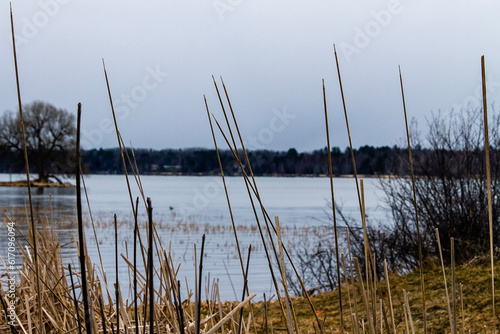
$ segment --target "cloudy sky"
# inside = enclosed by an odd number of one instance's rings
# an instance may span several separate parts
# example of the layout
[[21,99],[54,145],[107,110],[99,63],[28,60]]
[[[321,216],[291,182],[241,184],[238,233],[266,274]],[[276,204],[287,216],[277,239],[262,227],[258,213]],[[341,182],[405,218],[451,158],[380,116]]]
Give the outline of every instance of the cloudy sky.
[[[83,142],[85,148],[118,146],[110,124],[112,118],[101,59],[105,60],[120,129],[126,142],[132,141],[134,147],[168,148],[213,147],[203,99],[205,93],[212,112],[221,120],[221,113],[211,76],[224,78],[244,137],[250,147],[285,150],[292,147],[305,152],[326,146],[321,81],[325,78],[333,145],[343,147],[348,145],[333,52],[333,43],[337,47],[354,145],[395,145],[404,137],[404,123],[399,86],[398,64],[403,70],[408,112],[425,128],[425,118],[435,111],[480,104],[480,56],[485,54],[489,84],[489,102],[500,99],[499,1],[401,1],[207,0],[160,1],[98,0],[14,0],[13,5],[23,103],[41,99],[75,113],[78,101],[83,105]],[[17,109],[17,102],[8,3],[4,0],[0,6],[0,103],[0,112]]]

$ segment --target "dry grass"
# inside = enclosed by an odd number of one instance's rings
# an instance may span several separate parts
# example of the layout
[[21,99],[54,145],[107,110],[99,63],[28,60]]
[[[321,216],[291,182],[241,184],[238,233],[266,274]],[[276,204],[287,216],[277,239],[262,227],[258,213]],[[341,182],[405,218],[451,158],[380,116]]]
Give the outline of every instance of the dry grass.
[[[491,277],[489,259],[485,258],[476,260],[464,265],[456,267],[457,284],[463,284],[464,324],[465,332],[471,331],[475,333],[492,332],[493,324],[491,317]],[[417,333],[423,333],[423,315],[420,297],[420,274],[418,270],[410,274],[404,275],[390,274],[391,293],[393,298],[395,321],[398,334],[407,330],[403,310],[403,288],[407,291],[415,329]],[[436,264],[427,264],[425,268],[426,272],[426,284],[427,330],[433,333],[442,333],[451,332],[446,304],[446,297],[441,268]],[[311,297],[320,317],[325,320],[325,333],[339,333],[339,314],[338,291],[333,291],[326,293],[318,294]],[[303,297],[296,297],[293,301],[298,323],[302,333],[318,333],[314,317],[311,316],[308,301]],[[268,303],[268,325],[275,330],[284,329],[285,324],[276,300]],[[354,308],[352,298],[352,288],[350,288],[350,303],[345,301],[344,308],[345,329],[347,333],[354,333],[352,322],[351,312]],[[254,303],[254,312],[259,333],[264,333],[265,324],[264,315],[264,302]],[[392,330],[387,289],[384,280],[379,286],[391,334]],[[367,320],[359,284],[357,284],[357,305],[361,318],[365,324],[366,333],[368,331]],[[462,333],[462,318],[460,294],[457,290],[457,330]],[[342,286],[342,294],[347,301],[347,284]],[[377,312],[378,332],[380,332],[380,312]],[[448,285],[451,281],[450,268],[447,268]],[[500,270],[500,262],[496,262],[495,269]],[[387,327],[384,321],[383,328],[385,333]]]

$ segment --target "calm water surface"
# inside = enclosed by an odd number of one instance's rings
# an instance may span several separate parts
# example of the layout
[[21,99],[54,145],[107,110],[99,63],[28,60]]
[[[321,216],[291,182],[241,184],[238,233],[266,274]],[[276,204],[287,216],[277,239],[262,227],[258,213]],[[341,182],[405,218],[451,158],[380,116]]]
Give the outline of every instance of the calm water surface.
[[[190,288],[194,288],[194,244],[201,248],[201,235],[206,234],[204,266],[207,282],[218,278],[221,289],[221,298],[233,300],[240,298],[243,282],[233,234],[229,229],[231,222],[221,177],[199,176],[141,176],[145,196],[152,198],[154,219],[157,223],[159,234],[165,249],[171,244],[173,259],[181,264],[179,278],[186,278]],[[289,242],[300,237],[300,231],[305,227],[329,225],[327,214],[332,212],[328,205],[331,197],[328,178],[284,177],[257,177],[256,181],[263,204],[271,217],[279,216],[281,225],[285,228],[284,240]],[[103,255],[103,264],[109,280],[114,280],[114,245],[113,214],[117,214],[119,222],[119,252],[125,254],[132,250],[133,222],[130,200],[124,175],[87,175],[85,179],[91,211],[96,224],[97,242],[89,226],[86,231],[89,254],[94,263],[99,263],[97,243]],[[249,284],[252,293],[272,295],[273,289],[259,234],[255,229],[256,223],[246,188],[241,177],[226,177],[235,223],[238,227],[241,246],[246,257],[248,245],[255,247],[250,263]],[[34,188],[33,193],[33,203],[40,216],[58,222],[55,226],[62,244],[72,241],[77,232],[75,221],[76,214],[75,203],[75,188],[52,188],[40,189]],[[0,187],[0,204],[6,221],[6,214],[16,221],[21,230],[26,232],[27,227],[22,214],[27,202],[27,189]],[[334,180],[336,202],[342,205],[345,213],[359,219],[358,203],[354,179],[338,178]],[[367,213],[383,222],[387,220],[382,201],[383,194],[378,188],[378,179],[365,179],[365,194]],[[72,246],[64,250],[65,261],[76,260],[76,248]],[[124,261],[120,261],[120,280],[128,282],[129,274]],[[22,175],[0,174],[0,181],[22,179]],[[3,251],[6,247],[5,232],[0,234],[0,255],[5,256]],[[145,207],[141,200],[139,211],[142,223],[146,220]],[[132,191],[134,198],[141,195],[135,182],[131,180]],[[85,220],[90,221],[89,209],[85,202]],[[128,296],[128,284],[122,283],[124,296]]]

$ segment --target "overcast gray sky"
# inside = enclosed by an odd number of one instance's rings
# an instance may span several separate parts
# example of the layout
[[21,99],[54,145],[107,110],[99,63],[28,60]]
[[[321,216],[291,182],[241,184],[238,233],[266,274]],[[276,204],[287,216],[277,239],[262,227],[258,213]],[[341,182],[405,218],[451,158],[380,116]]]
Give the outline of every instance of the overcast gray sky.
[[[244,137],[252,148],[312,150],[326,146],[321,81],[325,77],[330,118],[331,144],[343,148],[348,145],[333,53],[333,43],[337,46],[354,146],[369,145],[395,145],[405,135],[397,65],[403,68],[408,114],[417,118],[422,129],[431,111],[448,110],[469,104],[480,105],[480,55],[486,56],[490,103],[500,96],[500,1],[367,1],[229,0],[179,1],[15,0],[13,6],[23,103],[41,99],[75,113],[78,101],[83,105],[83,144],[84,148],[117,146],[116,137],[110,126],[111,114],[101,60],[105,59],[120,129],[125,142],[132,141],[134,147],[162,148],[213,147],[203,100],[205,93],[212,112],[221,120],[221,114],[211,75],[224,78]],[[14,67],[10,37],[9,4],[4,0],[0,6],[0,60],[0,112],[17,109]]]

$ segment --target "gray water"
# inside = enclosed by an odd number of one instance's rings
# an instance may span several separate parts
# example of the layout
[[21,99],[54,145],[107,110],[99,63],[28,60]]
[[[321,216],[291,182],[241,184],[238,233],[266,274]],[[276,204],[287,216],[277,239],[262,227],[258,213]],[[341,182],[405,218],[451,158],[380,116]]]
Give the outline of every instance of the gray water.
[[[229,229],[231,222],[225,192],[220,177],[202,176],[141,176],[145,196],[152,198],[154,219],[157,223],[158,232],[164,248],[171,246],[174,263],[181,263],[179,277],[185,294],[186,279],[190,289],[194,289],[194,243],[197,247],[199,256],[202,234],[206,234],[205,254],[203,267],[206,281],[212,284],[215,278],[219,280],[220,291],[222,300],[240,299],[243,281],[233,233]],[[256,180],[262,202],[271,217],[278,216],[284,231],[283,240],[287,244],[300,237],[305,227],[331,226],[329,219],[331,198],[329,178],[293,177],[257,177]],[[96,224],[97,242],[90,227],[86,228],[87,249],[94,264],[100,263],[95,243],[99,244],[108,281],[114,281],[114,237],[113,216],[116,212],[119,223],[119,252],[131,255],[133,236],[133,221],[130,200],[124,175],[87,175],[85,179],[91,211]],[[245,260],[249,244],[254,248],[250,261],[249,288],[251,293],[273,295],[273,288],[260,237],[256,229],[256,221],[242,177],[226,177],[233,214]],[[34,188],[33,193],[33,203],[40,216],[55,222],[64,221],[54,225],[62,244],[72,241],[77,232],[75,221],[76,214],[75,203],[75,188]],[[15,221],[23,232],[27,230],[26,220],[20,213],[27,202],[27,189],[0,187],[0,205],[6,222],[8,214]],[[335,178],[334,183],[336,203],[341,205],[345,214],[359,220],[358,202],[354,178]],[[378,187],[378,179],[365,179],[365,196],[367,213],[382,222],[387,220],[383,202],[383,193]],[[125,298],[129,297],[128,282],[130,277],[124,261],[120,259],[119,275]],[[6,227],[1,227],[0,240],[0,255],[4,256],[6,245]],[[76,260],[76,249],[72,246],[65,248],[64,261]],[[0,174],[0,181],[23,179],[22,175]],[[146,219],[145,207],[141,200],[138,213],[143,227]],[[85,221],[90,222],[89,210],[83,193]],[[134,181],[130,180],[134,198],[141,195]],[[258,211],[261,224],[263,215]]]

